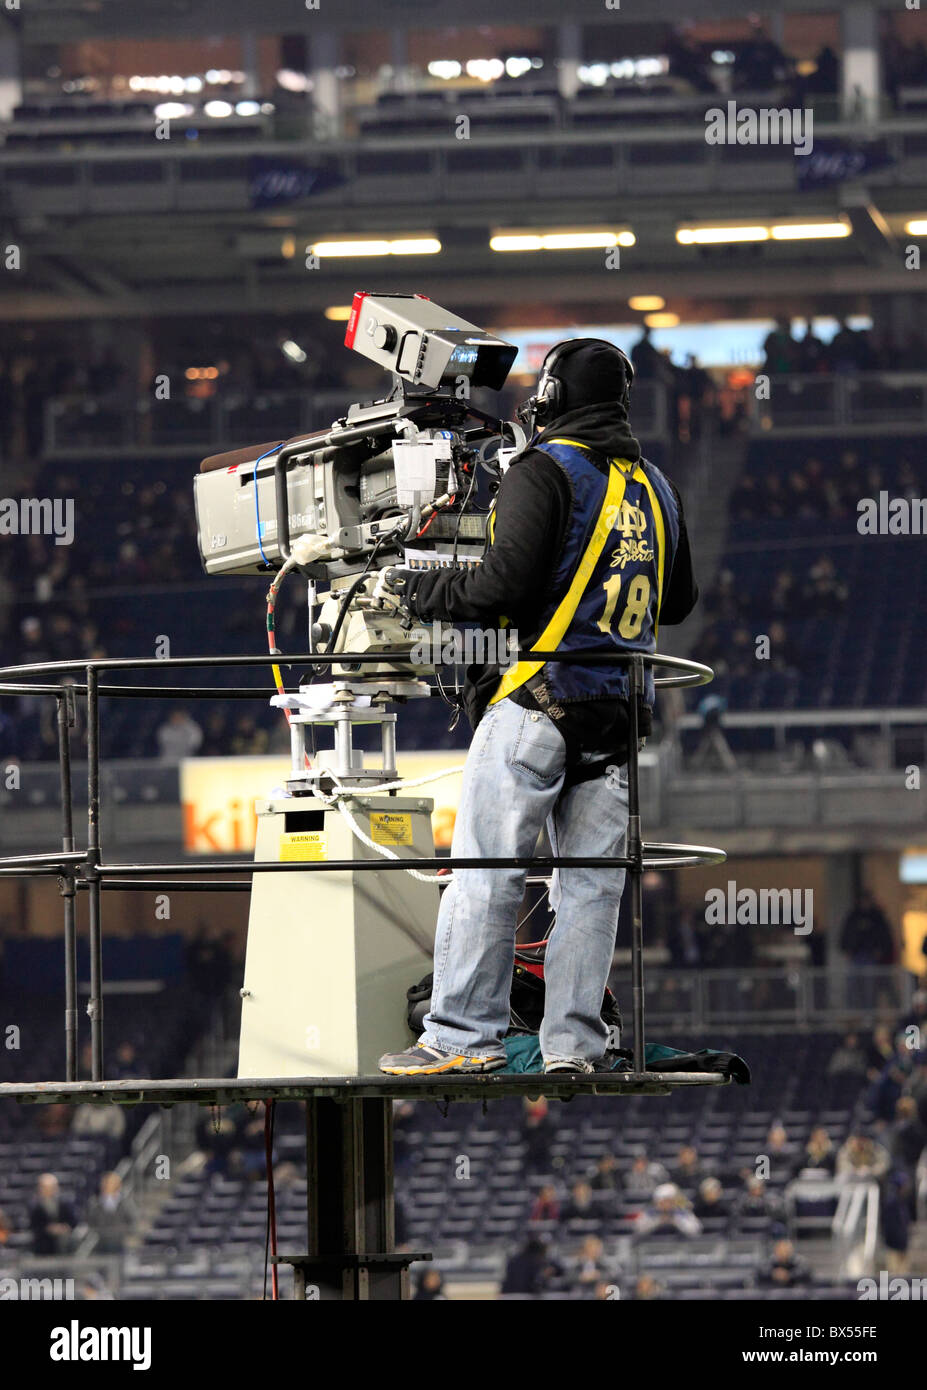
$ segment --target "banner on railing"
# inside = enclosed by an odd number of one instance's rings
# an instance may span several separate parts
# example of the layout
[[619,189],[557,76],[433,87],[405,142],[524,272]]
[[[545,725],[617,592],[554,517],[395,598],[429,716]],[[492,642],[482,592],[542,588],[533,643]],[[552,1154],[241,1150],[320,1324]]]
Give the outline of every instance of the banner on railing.
[[[255,802],[284,792],[287,779],[292,775],[288,756],[249,756],[241,757],[207,757],[184,759],[180,765],[180,791],[183,815],[183,851],[194,854],[249,853],[255,849],[257,821]],[[461,777],[453,774],[415,790],[415,794],[434,801],[433,823],[436,849],[450,849]],[[459,750],[404,752],[397,758],[402,777],[413,780],[462,763],[464,754]]]
[[319,194],[344,182],[343,176],[333,170],[309,166],[300,160],[274,158],[263,156],[253,156],[249,165],[249,198],[252,209],[294,202]]

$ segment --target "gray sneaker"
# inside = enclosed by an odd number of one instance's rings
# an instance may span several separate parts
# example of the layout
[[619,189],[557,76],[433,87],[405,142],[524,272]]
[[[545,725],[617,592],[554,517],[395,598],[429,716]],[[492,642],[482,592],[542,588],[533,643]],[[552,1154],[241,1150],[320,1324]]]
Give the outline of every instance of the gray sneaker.
[[466,1073],[485,1073],[500,1070],[508,1064],[506,1055],[488,1055],[477,1057],[469,1057],[445,1051],[418,1043],[402,1052],[382,1056],[379,1060],[379,1071],[393,1075],[431,1075],[451,1072]]
[[595,1072],[596,1068],[593,1063],[581,1058],[557,1058],[549,1061],[545,1061],[544,1070],[546,1074],[559,1073],[586,1074]]

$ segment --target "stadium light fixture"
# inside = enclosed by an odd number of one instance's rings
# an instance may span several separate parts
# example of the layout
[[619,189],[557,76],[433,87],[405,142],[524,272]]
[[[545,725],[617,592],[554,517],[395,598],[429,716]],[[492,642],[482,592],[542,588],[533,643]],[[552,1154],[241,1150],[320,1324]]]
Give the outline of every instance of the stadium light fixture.
[[334,305],[327,307],[324,311],[324,315],[329,321],[338,322],[347,322],[350,318],[352,310],[352,305]]
[[490,237],[490,249],[499,252],[529,252],[545,250],[565,250],[606,249],[616,246],[632,246],[637,241],[634,233],[627,229],[617,232],[611,229],[568,229],[546,233],[515,229],[497,230]]
[[628,302],[629,308],[637,312],[652,312],[661,310],[665,308],[665,299],[658,295],[637,295],[630,298]]
[[821,223],[793,223],[777,224],[770,227],[770,234],[774,240],[823,239],[846,237],[850,235],[850,227],[842,221]]
[[427,71],[429,75],[443,80],[450,80],[460,77],[462,73],[462,66],[459,61],[449,60],[433,60],[427,64]]
[[676,233],[677,243],[684,245],[702,245],[766,241],[769,237],[768,227],[756,225],[744,226],[711,226],[679,228]]
[[905,225],[905,229],[906,233],[916,236],[927,236],[927,219],[911,219]]
[[678,326],[680,320],[679,315],[670,311],[665,312],[656,312],[645,315],[644,324],[651,329],[670,328]]
[[409,237],[389,240],[385,239],[325,241],[316,242],[310,248],[312,254],[322,257],[338,257],[436,254],[442,250],[441,242],[435,237]]

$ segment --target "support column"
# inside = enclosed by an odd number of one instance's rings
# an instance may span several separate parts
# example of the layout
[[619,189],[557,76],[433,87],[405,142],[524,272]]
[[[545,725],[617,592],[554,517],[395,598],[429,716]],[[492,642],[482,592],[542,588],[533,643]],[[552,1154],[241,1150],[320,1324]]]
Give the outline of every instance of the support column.
[[311,70],[317,134],[323,138],[335,138],[341,133],[341,93],[339,80],[336,75],[340,53],[340,38],[336,31],[330,29],[310,30]]
[[341,1101],[321,1098],[306,1100],[307,1209],[307,1254],[278,1256],[278,1262],[294,1267],[295,1298],[325,1301],[398,1301],[410,1297],[408,1265],[431,1256],[420,1252],[396,1253],[393,1172],[392,1100],[375,1098]]
[[580,84],[578,72],[582,56],[582,25],[575,23],[564,23],[557,26],[557,78],[559,95],[566,100],[571,100],[576,94]]
[[842,114],[847,119],[875,119],[879,113],[882,91],[878,30],[878,9],[873,7],[868,0],[854,0],[841,10],[841,32],[843,53],[842,70]]
[[21,47],[21,37],[9,19],[0,14],[0,120],[10,120],[13,110],[22,102]]
[[390,61],[392,73],[391,89],[397,92],[412,92],[415,87],[415,76],[409,63],[408,31],[404,28],[398,27],[390,31]]
[[256,36],[254,30],[245,30],[240,37],[241,51],[241,66],[245,76],[241,91],[242,97],[253,100],[261,98],[258,47]]

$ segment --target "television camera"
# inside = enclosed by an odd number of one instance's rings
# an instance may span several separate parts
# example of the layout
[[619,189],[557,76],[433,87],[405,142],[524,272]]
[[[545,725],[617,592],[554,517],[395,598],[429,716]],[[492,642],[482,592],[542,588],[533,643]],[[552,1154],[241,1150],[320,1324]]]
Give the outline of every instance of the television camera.
[[[522,428],[478,409],[470,398],[473,388],[501,389],[517,353],[516,347],[444,309],[423,295],[356,293],[353,301],[344,344],[392,373],[392,388],[383,399],[353,406],[328,429],[203,460],[194,487],[199,549],[208,574],[271,574],[267,624],[273,646],[273,613],[281,582],[296,569],[309,583],[311,653],[383,653],[383,661],[331,663],[328,684],[302,684],[298,695],[286,695],[279,680],[277,702],[285,708],[293,736],[294,776],[290,791],[312,791],[328,768],[343,782],[362,785],[395,773],[394,715],[386,713],[385,703],[431,693],[423,678],[434,667],[412,661],[413,650],[420,646],[407,617],[373,596],[380,569],[398,563],[411,568],[478,564],[485,544],[488,505],[505,465],[526,443]],[[297,734],[306,722],[336,724],[335,764],[322,755],[311,768]],[[380,722],[383,735],[383,767],[367,771],[350,738],[355,722]]]

